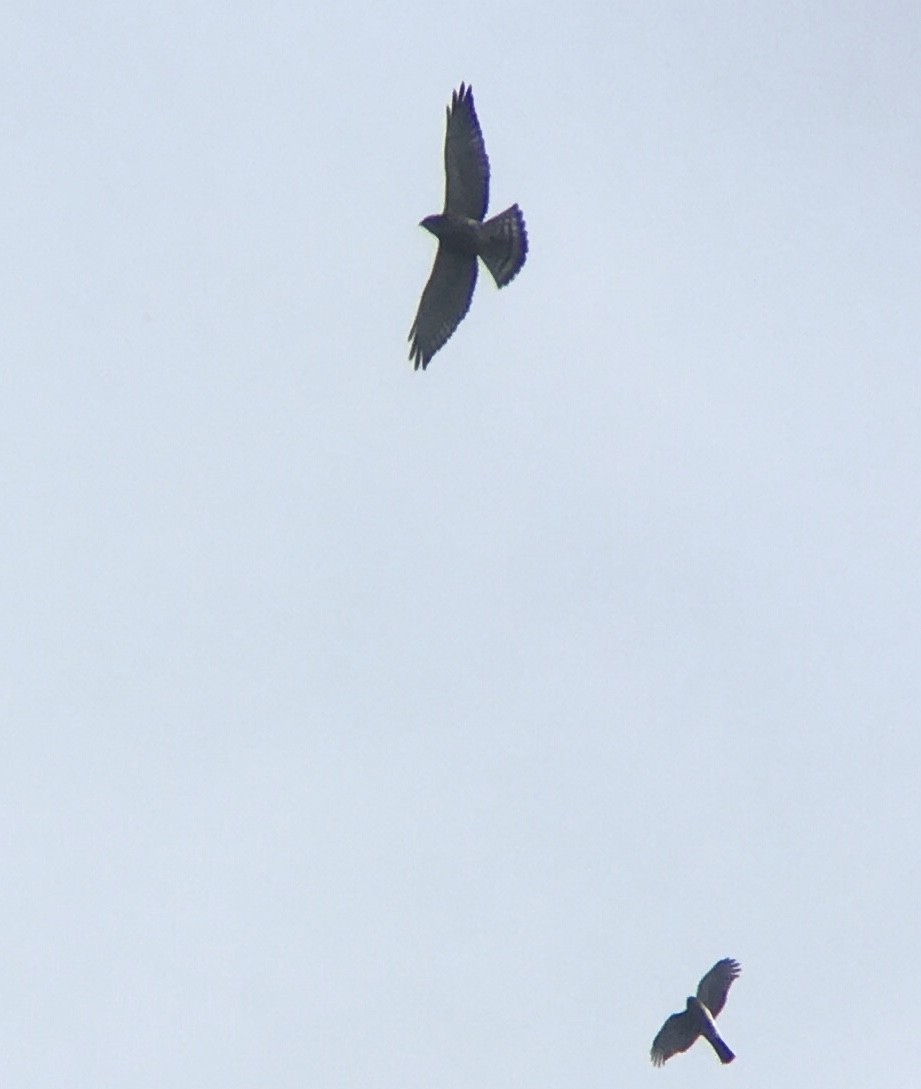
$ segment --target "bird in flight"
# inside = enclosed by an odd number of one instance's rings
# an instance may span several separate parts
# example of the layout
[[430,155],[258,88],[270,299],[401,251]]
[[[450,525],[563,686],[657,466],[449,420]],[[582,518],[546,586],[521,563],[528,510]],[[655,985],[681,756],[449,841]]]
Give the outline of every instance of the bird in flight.
[[476,283],[478,258],[482,259],[500,288],[509,283],[523,266],[529,248],[524,218],[517,204],[484,222],[489,196],[489,163],[479,122],[475,111],[472,88],[463,83],[453,94],[447,117],[444,157],[445,161],[446,187],[444,212],[425,217],[420,225],[437,237],[439,242],[434,264],[409,335],[411,359],[416,367],[425,369],[434,355],[449,339],[469,309]]
[[730,957],[717,962],[701,979],[698,986],[696,997],[688,997],[685,1010],[668,1018],[654,1039],[651,1050],[651,1058],[654,1065],[660,1066],[675,1054],[687,1051],[700,1036],[704,1037],[713,1048],[722,1063],[728,1064],[736,1057],[718,1033],[714,1020],[724,1007],[731,984],[740,974],[740,965]]

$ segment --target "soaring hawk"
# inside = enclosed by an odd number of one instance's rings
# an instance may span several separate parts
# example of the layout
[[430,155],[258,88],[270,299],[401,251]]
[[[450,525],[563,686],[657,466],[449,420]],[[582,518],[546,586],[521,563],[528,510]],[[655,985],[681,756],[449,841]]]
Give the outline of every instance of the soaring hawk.
[[704,1037],[711,1045],[722,1063],[731,1063],[735,1056],[719,1035],[714,1020],[724,1007],[731,984],[741,974],[739,963],[728,957],[716,963],[699,982],[696,997],[687,997],[686,1010],[669,1016],[652,1043],[651,1058],[654,1065],[659,1066],[675,1054],[687,1051],[700,1036]]
[[489,164],[479,123],[475,112],[472,88],[463,83],[452,95],[451,105],[447,110],[445,149],[446,196],[443,213],[428,216],[419,223],[439,239],[435,262],[409,335],[411,345],[409,358],[424,370],[434,355],[448,340],[469,309],[477,277],[477,258],[482,258],[499,288],[513,280],[525,262],[528,244],[524,219],[517,203],[484,223],[488,203]]

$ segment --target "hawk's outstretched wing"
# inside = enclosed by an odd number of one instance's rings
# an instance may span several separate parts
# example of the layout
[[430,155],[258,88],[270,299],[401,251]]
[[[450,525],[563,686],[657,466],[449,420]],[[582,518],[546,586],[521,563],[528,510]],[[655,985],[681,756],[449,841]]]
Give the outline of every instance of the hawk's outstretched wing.
[[700,981],[697,990],[697,997],[708,1009],[712,1017],[716,1018],[725,1005],[729,989],[732,983],[740,974],[741,969],[737,961],[730,958],[724,958],[715,964]]
[[447,110],[447,121],[445,143],[445,163],[446,181],[445,212],[478,220],[484,220],[488,204],[489,186],[489,163],[481,130],[474,106],[472,89],[462,83],[458,91],[453,92],[451,105]]
[[411,345],[410,356],[415,368],[426,368],[433,355],[445,344],[469,309],[477,277],[477,259],[449,248],[440,241],[431,274],[422,295],[417,314],[409,335]]
[[689,1012],[685,1011],[671,1016],[666,1020],[653,1042],[651,1052],[651,1058],[654,1066],[660,1066],[675,1054],[687,1051],[693,1044],[700,1033],[697,1021]]

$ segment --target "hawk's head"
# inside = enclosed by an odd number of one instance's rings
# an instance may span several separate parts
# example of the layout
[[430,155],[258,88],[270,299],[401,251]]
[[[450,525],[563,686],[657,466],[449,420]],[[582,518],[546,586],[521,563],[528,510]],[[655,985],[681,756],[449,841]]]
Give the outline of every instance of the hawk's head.
[[444,219],[443,214],[434,214],[425,217],[420,223],[419,226],[424,228],[439,238],[439,230]]

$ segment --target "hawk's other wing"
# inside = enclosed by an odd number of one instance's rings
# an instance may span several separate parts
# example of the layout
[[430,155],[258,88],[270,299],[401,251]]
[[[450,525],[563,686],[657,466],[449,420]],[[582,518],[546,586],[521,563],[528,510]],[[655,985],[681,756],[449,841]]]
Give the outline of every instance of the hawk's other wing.
[[672,1015],[666,1020],[653,1042],[650,1055],[654,1066],[660,1066],[675,1054],[687,1051],[699,1036],[699,1027],[695,1018],[688,1011]]
[[447,248],[440,241],[431,274],[422,295],[417,314],[409,335],[411,345],[409,358],[414,361],[414,367],[425,369],[433,356],[447,341],[469,309],[477,277],[477,259]]
[[726,958],[716,963],[705,975],[700,981],[697,990],[697,997],[707,1008],[714,1019],[724,1007],[731,984],[740,974],[740,965],[734,959]]
[[458,91],[453,92],[451,105],[448,109],[445,142],[445,163],[446,181],[445,212],[483,221],[488,205],[489,175],[489,163],[481,130],[474,106],[472,88],[462,83]]

